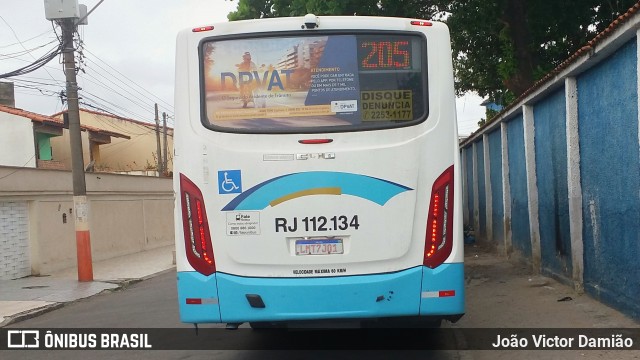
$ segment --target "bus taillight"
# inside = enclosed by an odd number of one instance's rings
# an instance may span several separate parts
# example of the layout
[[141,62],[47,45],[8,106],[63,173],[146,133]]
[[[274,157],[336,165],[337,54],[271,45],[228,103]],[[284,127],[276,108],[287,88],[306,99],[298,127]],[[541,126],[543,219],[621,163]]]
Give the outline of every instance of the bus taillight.
[[194,28],[193,27],[192,32],[199,32],[210,31],[214,29],[214,26],[204,26],[200,27]]
[[454,194],[453,189],[454,169],[452,165],[438,177],[433,185],[427,223],[423,264],[430,268],[435,268],[444,262],[451,254],[453,242],[453,202]]
[[428,21],[418,20],[413,20],[415,21],[411,21],[411,25],[418,26],[433,26],[433,23]]
[[189,263],[195,270],[204,275],[211,275],[216,271],[210,234],[203,196],[198,187],[184,175],[180,173],[180,181],[184,238],[187,258]]

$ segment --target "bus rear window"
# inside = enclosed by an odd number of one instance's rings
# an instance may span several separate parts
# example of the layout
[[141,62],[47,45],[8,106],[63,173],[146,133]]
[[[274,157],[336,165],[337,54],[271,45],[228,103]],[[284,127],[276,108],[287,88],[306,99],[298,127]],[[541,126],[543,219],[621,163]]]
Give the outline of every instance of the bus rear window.
[[204,41],[201,46],[203,88],[204,122],[209,128],[219,131],[261,133],[352,131],[413,125],[427,117],[426,64],[425,38],[419,35],[375,33],[371,34],[333,34],[327,35],[247,38]]

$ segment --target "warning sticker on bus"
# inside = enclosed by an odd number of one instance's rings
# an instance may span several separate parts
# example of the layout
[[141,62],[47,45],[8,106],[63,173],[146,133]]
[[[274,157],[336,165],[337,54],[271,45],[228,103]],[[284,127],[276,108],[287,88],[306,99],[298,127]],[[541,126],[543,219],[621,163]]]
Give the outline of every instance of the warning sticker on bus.
[[227,215],[227,235],[231,236],[244,235],[260,235],[260,212],[228,212]]
[[388,90],[384,91],[361,91],[361,99],[362,121],[383,121],[396,120],[409,121],[413,120],[413,103],[411,90]]
[[290,107],[259,108],[255,109],[234,109],[220,110],[212,115],[215,121],[246,119],[247,117],[256,118],[267,118],[276,117],[281,118],[307,116],[315,116],[332,115],[336,113],[331,110],[331,105],[314,105],[310,106]]

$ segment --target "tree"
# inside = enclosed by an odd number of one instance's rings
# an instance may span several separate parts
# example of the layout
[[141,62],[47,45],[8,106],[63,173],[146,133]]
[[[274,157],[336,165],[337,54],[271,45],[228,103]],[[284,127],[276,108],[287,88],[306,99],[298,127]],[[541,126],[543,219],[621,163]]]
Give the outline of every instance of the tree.
[[402,1],[398,0],[238,0],[238,9],[227,16],[230,21],[249,19],[291,16],[300,16],[310,13],[318,15],[349,15],[372,16],[390,16],[424,18],[431,17],[436,9],[429,1],[413,0]]
[[439,9],[449,16],[445,19],[451,30],[457,84],[456,88],[459,94],[474,90],[481,96],[506,104],[524,92],[539,79],[558,65],[634,4],[635,0],[604,1],[600,0],[566,0],[544,1],[510,0],[459,0],[455,1],[438,1]]
[[450,26],[456,83],[456,90],[459,95],[471,91],[505,105],[523,93],[539,79],[558,65],[634,4],[636,0],[424,0],[325,0],[238,0],[238,9],[227,16],[231,20],[285,16],[300,16],[310,12],[319,15],[375,15],[441,19]]

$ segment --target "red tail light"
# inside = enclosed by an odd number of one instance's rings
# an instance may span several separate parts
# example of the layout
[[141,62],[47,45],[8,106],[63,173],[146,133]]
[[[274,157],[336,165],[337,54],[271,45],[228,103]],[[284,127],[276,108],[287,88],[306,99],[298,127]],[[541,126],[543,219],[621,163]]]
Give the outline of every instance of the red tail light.
[[433,26],[433,23],[432,23],[428,21],[417,21],[413,20],[415,21],[411,21],[411,25],[418,26]]
[[183,225],[185,245],[187,258],[189,263],[195,270],[204,275],[211,275],[216,271],[213,250],[203,196],[198,187],[184,175],[180,173],[180,181]]
[[453,242],[453,227],[454,169],[452,165],[440,175],[433,185],[428,217],[423,264],[430,268],[435,268],[443,263],[451,254]]
[[333,139],[304,139],[297,141],[301,144],[324,144],[333,142]]
[[210,31],[214,29],[214,26],[202,26],[204,27],[200,27],[194,28],[193,27],[192,32],[199,32]]

